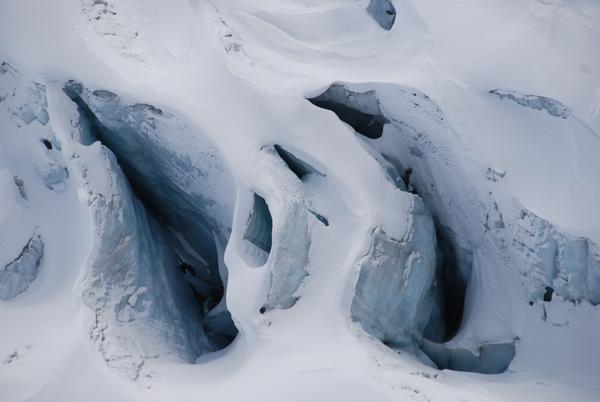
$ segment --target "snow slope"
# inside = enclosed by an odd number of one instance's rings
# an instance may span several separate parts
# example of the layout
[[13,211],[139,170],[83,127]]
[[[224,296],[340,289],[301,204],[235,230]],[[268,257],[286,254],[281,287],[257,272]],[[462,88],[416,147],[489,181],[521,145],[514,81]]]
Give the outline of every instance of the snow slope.
[[0,401],[310,401],[597,401],[600,396],[600,161],[600,5],[591,0],[468,0],[448,3],[431,0],[174,0],[24,0],[0,2],[0,352]]

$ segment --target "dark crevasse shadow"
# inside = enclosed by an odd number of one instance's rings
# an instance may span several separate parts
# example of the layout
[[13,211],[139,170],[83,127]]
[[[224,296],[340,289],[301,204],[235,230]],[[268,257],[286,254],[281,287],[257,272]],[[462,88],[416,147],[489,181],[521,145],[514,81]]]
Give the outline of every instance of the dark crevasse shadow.
[[[406,191],[415,195],[426,211],[413,216],[415,232],[408,242],[396,242],[376,228],[371,251],[386,249],[385,257],[369,254],[363,259],[352,308],[353,318],[359,322],[366,331],[393,349],[411,351],[427,362],[433,362],[438,368],[485,373],[499,373],[505,371],[515,355],[515,342],[482,344],[476,350],[451,346],[449,342],[457,335],[463,324],[466,294],[473,261],[472,250],[464,247],[450,228],[443,225],[439,217],[448,211],[441,211],[419,192],[419,188],[428,189],[432,184],[423,181],[416,183],[414,177],[431,177],[430,174],[421,175],[409,160],[401,160],[395,155],[400,153],[390,149],[380,154],[374,144],[383,136],[384,126],[397,124],[383,113],[376,90],[366,88],[360,91],[351,90],[341,83],[334,83],[321,94],[307,99],[314,105],[334,112],[339,119],[353,128],[356,133],[365,138],[365,143],[372,147],[387,178],[401,191]],[[410,254],[420,247],[422,256],[415,267],[407,270],[406,265],[416,263],[410,260]],[[424,154],[415,146],[409,145],[410,155],[420,161]],[[412,104],[419,106],[414,101],[418,94],[413,91],[407,94]],[[433,262],[422,257],[429,252],[433,254]],[[421,95],[421,102],[431,102],[427,96]],[[431,105],[431,110],[439,111],[438,105]],[[418,245],[419,240],[432,243]],[[436,116],[439,121],[444,121],[443,116]]]
[[[237,332],[224,298],[227,274],[222,254],[229,235],[229,222],[223,223],[214,218],[211,213],[216,202],[210,195],[189,190],[186,183],[204,179],[213,172],[192,166],[190,161],[163,147],[149,133],[160,130],[162,125],[168,126],[176,117],[151,105],[140,103],[127,103],[114,93],[102,90],[90,92],[79,83],[71,81],[63,88],[65,92],[77,106],[79,112],[80,142],[86,146],[98,140],[114,153],[136,196],[153,221],[157,222],[165,234],[163,238],[172,254],[170,267],[192,295],[196,305],[182,314],[190,319],[198,319],[211,346],[207,352],[223,348],[232,342]],[[215,160],[221,160],[215,149],[199,149]],[[223,166],[218,166],[219,174],[226,170]],[[169,132],[159,133],[166,136]]]

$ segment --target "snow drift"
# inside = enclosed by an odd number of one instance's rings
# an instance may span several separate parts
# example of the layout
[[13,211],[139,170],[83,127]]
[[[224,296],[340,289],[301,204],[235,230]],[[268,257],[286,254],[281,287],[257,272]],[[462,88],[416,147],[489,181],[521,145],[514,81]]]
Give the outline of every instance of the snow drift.
[[596,400],[600,357],[598,313],[600,293],[599,151],[598,54],[600,7],[585,3],[468,1],[448,7],[431,1],[389,0],[307,1],[157,1],[28,0],[0,5],[0,319],[9,326],[0,335],[0,397],[1,401],[92,400],[327,400]]

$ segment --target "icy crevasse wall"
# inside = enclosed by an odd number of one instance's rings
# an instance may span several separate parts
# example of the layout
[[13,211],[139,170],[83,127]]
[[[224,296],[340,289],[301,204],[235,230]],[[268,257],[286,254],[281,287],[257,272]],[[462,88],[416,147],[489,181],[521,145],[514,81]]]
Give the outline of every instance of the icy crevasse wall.
[[[523,207],[498,184],[504,174],[494,175],[493,169],[477,166],[478,177],[473,177],[471,169],[466,169],[458,155],[465,152],[465,145],[458,141],[440,108],[425,95],[415,89],[383,84],[345,84],[335,83],[321,94],[309,99],[313,104],[331,110],[365,139],[365,143],[378,152],[387,170],[402,178],[407,189],[418,194],[432,214],[437,227],[438,239],[444,239],[453,256],[451,263],[444,249],[434,250],[438,260],[438,273],[428,286],[433,289],[438,284],[438,308],[448,313],[458,301],[456,291],[466,292],[475,270],[478,276],[485,265],[501,270],[509,266],[513,282],[521,282],[525,302],[549,301],[553,293],[567,300],[597,304],[599,264],[596,245],[587,239],[574,237],[562,232]],[[504,329],[481,330],[475,315],[465,313],[456,336],[447,332],[447,342],[440,344],[439,329],[421,324],[410,336],[439,367],[488,373],[504,371],[515,355],[514,334],[511,321],[503,322]],[[396,315],[389,303],[390,297],[373,304],[373,314],[363,314],[359,307],[369,289],[386,289],[390,294],[403,295],[406,283],[399,281],[383,281],[372,264],[362,264],[352,314],[372,335],[393,346],[398,340],[380,329]],[[389,271],[399,276],[408,268],[401,259],[391,264]],[[464,311],[484,311],[488,307],[468,305],[474,302],[466,297]],[[495,290],[501,292],[506,282],[499,279]],[[538,110],[558,103],[545,100]],[[374,126],[382,124],[377,135],[372,135]],[[411,295],[411,304],[423,300]],[[551,116],[569,118],[565,113],[555,114]],[[480,179],[487,176],[489,182]],[[399,346],[408,347],[400,341]],[[390,328],[399,328],[397,323]]]
[[143,371],[145,360],[150,359],[193,362],[200,354],[214,349],[204,332],[201,323],[201,315],[189,286],[177,276],[175,268],[176,260],[163,229],[147,212],[141,203],[137,200],[111,152],[97,142],[81,150],[77,162],[83,188],[87,190],[87,199],[93,215],[95,238],[93,247],[79,281],[78,287],[84,302],[92,309],[90,336],[109,367],[132,379],[136,379],[149,374]]
[[[106,168],[114,177],[108,193],[124,194],[108,202],[115,204],[122,198],[132,199],[122,205],[105,206],[101,201],[95,210],[101,245],[107,243],[105,252],[122,241],[129,243],[122,252],[135,254],[128,258],[118,254],[106,259],[101,251],[92,259],[99,269],[86,274],[94,279],[82,282],[81,288],[97,315],[110,315],[102,322],[115,323],[118,329],[121,314],[128,316],[148,300],[164,300],[150,313],[151,328],[160,328],[153,338],[145,342],[130,334],[120,334],[105,344],[110,348],[109,365],[135,373],[136,379],[145,358],[151,357],[161,359],[172,357],[191,362],[202,354],[222,348],[231,342],[237,331],[226,305],[224,291],[227,281],[227,270],[223,261],[223,250],[228,238],[235,190],[229,172],[215,149],[175,116],[147,104],[128,103],[112,92],[84,90],[80,83],[70,82],[64,90],[76,104],[78,114],[73,118],[76,128],[75,138],[98,147],[99,140],[118,156],[119,166],[112,156]],[[95,296],[98,284],[110,294],[121,283],[129,284],[109,298]],[[123,233],[103,234],[118,223],[106,227],[104,221],[118,218]],[[123,210],[130,215],[129,222],[122,222],[123,211],[116,218],[111,215],[112,210]],[[98,274],[102,268],[112,265],[115,257],[121,268]],[[95,324],[92,334],[99,331],[102,335],[95,338],[106,339],[102,324]],[[120,356],[133,345],[139,349],[138,355]],[[130,297],[136,307],[117,299],[121,293]],[[113,316],[110,312],[112,306],[127,311]],[[136,331],[143,331],[143,324],[133,326]],[[129,181],[134,186],[135,195],[129,187]],[[121,167],[125,170],[127,178],[121,173]],[[160,345],[153,351],[152,343]]]
[[361,323],[366,331],[390,347],[409,350],[420,355],[419,345],[426,328],[432,321],[440,318],[439,303],[437,302],[438,292],[435,282],[436,268],[435,241],[435,231],[431,216],[418,197],[413,197],[410,229],[402,239],[393,239],[378,227],[374,230],[370,247],[368,252],[359,263],[360,271],[351,308],[353,318]]
[[201,132],[195,132],[186,121],[149,104],[129,102],[116,94],[105,90],[90,91],[73,82],[65,87],[67,93],[80,107],[88,110],[96,123],[92,134],[108,146],[119,157],[119,162],[138,191],[179,231],[195,246],[215,271],[217,260],[215,253],[214,236],[226,241],[230,231],[236,190],[233,179],[219,153],[203,136]]
[[571,301],[579,303],[583,301],[587,301],[595,305],[600,304],[600,246],[586,238],[570,235],[554,227],[550,222],[537,216],[515,202],[515,210],[519,214],[517,220],[518,226],[508,228],[513,234],[513,245],[530,265],[530,270],[522,273],[526,279],[531,300],[536,301],[540,300],[551,301],[554,294]]
[[268,274],[264,299],[260,308],[261,313],[277,308],[286,309],[292,307],[297,301],[296,292],[307,275],[308,258],[311,241],[310,234],[311,219],[317,220],[301,180],[276,150],[273,144],[262,146],[256,154],[255,172],[262,178],[253,183],[254,192],[245,190],[237,205],[240,219],[238,232],[233,233],[233,247],[242,257],[248,266],[267,270]]
[[[230,238],[235,196],[238,190],[224,161],[214,147],[187,123],[173,114],[148,104],[129,102],[117,94],[104,90],[90,91],[77,82],[69,82],[64,90],[78,106],[81,141],[88,144],[98,139],[114,152],[140,198],[168,228],[169,236],[175,239],[177,259],[182,259],[184,275],[193,288],[202,311],[201,321],[209,339],[215,347],[223,347],[237,331],[228,310],[224,290],[227,284],[227,270],[223,261],[224,246]],[[249,266],[265,266],[268,275],[268,291],[263,302],[264,310],[292,307],[296,300],[295,293],[305,276],[310,242],[308,223],[312,213],[298,177],[293,173],[271,145],[259,151],[261,170],[270,176],[257,191],[265,194],[266,201],[255,193],[246,211],[244,202],[238,201],[241,219],[237,235],[242,235],[243,253]]]
[[[151,141],[152,128],[190,136],[183,124],[171,115],[164,117],[161,111],[148,105],[134,104],[119,110],[109,102],[107,114],[114,118],[113,125],[130,135],[115,138],[123,148],[115,148],[138,158],[136,167],[144,167],[137,177],[130,167],[130,177],[125,176],[111,151],[96,141],[102,133],[110,133],[83,103],[78,111],[72,104],[70,155],[76,181],[81,187],[93,218],[94,242],[78,282],[78,292],[91,311],[89,335],[108,366],[134,380],[152,376],[146,364],[148,360],[194,362],[199,355],[219,349],[231,341],[237,332],[223,298],[223,284],[227,278],[222,256],[231,220],[232,207],[224,207],[195,194],[190,195],[191,201],[177,192],[177,186],[195,189],[207,187],[207,179],[219,184],[225,195],[218,200],[226,204],[235,198],[235,188],[224,166],[210,148],[199,156],[199,161],[215,168],[210,174],[193,169],[189,158],[175,156],[170,159],[169,148],[158,146]],[[63,157],[62,145],[51,130],[45,85],[28,80],[19,70],[5,61],[0,66],[0,122],[4,128],[15,127],[1,133],[0,196],[5,207],[0,215],[3,229],[0,233],[0,295],[2,299],[11,299],[26,291],[43,267],[44,244],[29,208],[29,191],[35,187],[30,178],[35,176],[48,191],[61,192],[66,188],[70,175]],[[146,179],[140,191],[150,188],[161,190],[151,202],[144,196],[145,206],[131,188],[129,180],[136,184]],[[207,217],[199,226],[194,214],[199,208]],[[100,91],[98,104],[106,97],[114,102],[116,95]],[[172,218],[180,232],[165,222],[165,215]],[[203,284],[208,289],[206,295],[201,292]],[[141,138],[134,135],[140,133],[149,135]],[[168,164],[147,163],[151,160]],[[30,157],[32,164],[21,158]]]

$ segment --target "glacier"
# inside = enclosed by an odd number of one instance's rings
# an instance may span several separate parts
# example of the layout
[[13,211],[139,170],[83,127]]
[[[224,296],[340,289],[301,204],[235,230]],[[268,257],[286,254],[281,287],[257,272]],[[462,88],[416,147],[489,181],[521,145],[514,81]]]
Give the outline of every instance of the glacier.
[[450,401],[597,401],[600,364],[600,220],[597,213],[600,203],[600,109],[599,6],[586,2],[470,0],[450,5],[428,0],[265,0],[207,1],[25,0],[0,4],[0,322],[0,401],[237,401],[241,400]]
[[0,272],[0,299],[5,300],[11,299],[15,297],[19,294],[27,290],[31,283],[36,278],[43,255],[44,248],[44,244],[39,234],[34,233],[24,246],[18,256],[4,267]]

